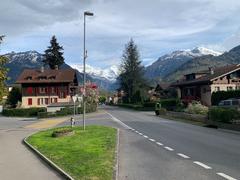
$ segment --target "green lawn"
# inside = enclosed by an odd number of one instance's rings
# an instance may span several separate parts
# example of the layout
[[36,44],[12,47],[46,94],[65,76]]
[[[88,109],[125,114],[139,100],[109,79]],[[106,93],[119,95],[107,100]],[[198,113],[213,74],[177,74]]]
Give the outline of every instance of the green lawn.
[[104,180],[110,180],[113,178],[113,174],[115,161],[116,132],[116,129],[108,127],[98,126],[87,126],[85,132],[82,129],[82,127],[74,127],[75,134],[71,136],[67,136],[55,138],[52,137],[52,132],[57,129],[57,128],[39,132],[29,137],[27,141],[31,144],[60,167],[68,173],[75,179]]

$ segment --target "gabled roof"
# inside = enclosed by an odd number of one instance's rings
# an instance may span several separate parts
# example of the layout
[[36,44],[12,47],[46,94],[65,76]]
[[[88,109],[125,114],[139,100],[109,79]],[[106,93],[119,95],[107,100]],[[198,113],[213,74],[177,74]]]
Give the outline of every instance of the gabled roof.
[[209,73],[199,78],[191,80],[182,80],[172,84],[172,86],[176,86],[185,85],[195,84],[210,83],[210,82],[216,80],[214,79],[220,78],[227,75],[232,73],[238,70],[240,70],[240,64],[234,65],[229,65],[217,68],[214,69],[214,74],[211,74]]
[[63,69],[57,70],[47,69],[42,72],[40,70],[36,69],[25,69],[20,75],[16,81],[16,83],[20,84],[25,83],[50,83],[69,82],[73,82],[75,77],[76,72],[75,71],[74,69]]

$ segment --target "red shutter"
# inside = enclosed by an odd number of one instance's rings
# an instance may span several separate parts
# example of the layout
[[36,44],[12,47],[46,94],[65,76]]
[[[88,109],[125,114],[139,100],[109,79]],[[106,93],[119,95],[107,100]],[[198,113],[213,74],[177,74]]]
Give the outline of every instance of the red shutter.
[[40,105],[40,98],[38,98],[38,105]]
[[45,104],[48,105],[48,98],[45,98]]
[[28,105],[32,105],[32,98],[28,98]]

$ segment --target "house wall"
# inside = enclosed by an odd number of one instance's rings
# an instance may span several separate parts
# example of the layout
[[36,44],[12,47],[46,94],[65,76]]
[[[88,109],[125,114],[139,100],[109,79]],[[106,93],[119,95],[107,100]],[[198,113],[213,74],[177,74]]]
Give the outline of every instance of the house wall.
[[[24,108],[39,107],[47,107],[48,104],[52,104],[50,102],[51,98],[57,98],[57,102],[70,102],[71,100],[71,96],[67,95],[69,96],[66,96],[66,98],[60,98],[57,96],[23,96],[22,99],[22,103],[21,107]],[[43,102],[44,102],[43,104],[38,105],[38,100],[39,98],[43,98]],[[29,98],[32,99],[32,105],[28,105],[28,100]],[[46,98],[48,98],[48,102],[50,103],[46,104],[45,103],[45,97]]]
[[201,90],[201,102],[202,104],[207,106],[211,106],[211,94],[212,94],[211,90],[211,86],[209,85],[204,85],[199,87]]

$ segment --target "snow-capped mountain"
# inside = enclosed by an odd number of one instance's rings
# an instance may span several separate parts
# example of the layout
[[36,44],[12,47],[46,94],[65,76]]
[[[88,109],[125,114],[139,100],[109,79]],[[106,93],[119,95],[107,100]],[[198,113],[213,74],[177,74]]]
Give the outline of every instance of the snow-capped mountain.
[[[104,78],[110,81],[115,81],[119,74],[119,68],[115,65],[112,66],[108,68],[104,69],[97,67],[93,67],[89,65],[86,65],[86,73],[96,78]],[[80,72],[83,72],[83,65],[81,64],[74,64],[70,65],[72,68],[76,69]]]
[[[8,58],[8,62],[6,66],[9,70],[8,74],[9,80],[7,80],[7,84],[11,84],[15,82],[17,78],[23,70],[24,69],[35,69],[39,68],[43,65],[42,60],[43,60],[43,56],[42,54],[37,52],[38,51],[27,51],[25,52],[19,52],[17,53],[13,52],[3,55]],[[98,73],[87,74],[87,79],[98,84],[99,87],[106,90],[114,90],[114,85],[113,81],[108,80],[116,78],[117,69],[118,68],[114,66],[109,69],[102,71],[98,68]],[[83,76],[81,72],[77,72],[77,73],[78,78],[81,84],[83,77]],[[64,69],[69,68],[71,68],[68,64],[64,63],[60,68]],[[101,77],[97,75],[97,74],[101,74]],[[94,69],[95,68],[92,68],[92,73]],[[102,77],[106,77],[107,78],[102,78]],[[77,69],[79,68],[74,68]]]
[[162,56],[156,61],[149,66],[146,67],[146,77],[151,79],[154,78],[162,78],[169,74],[173,72],[186,62],[195,58],[208,55],[213,56],[218,56],[222,54],[221,52],[217,52],[203,47],[197,47],[191,50],[187,49],[188,50],[179,50]]

